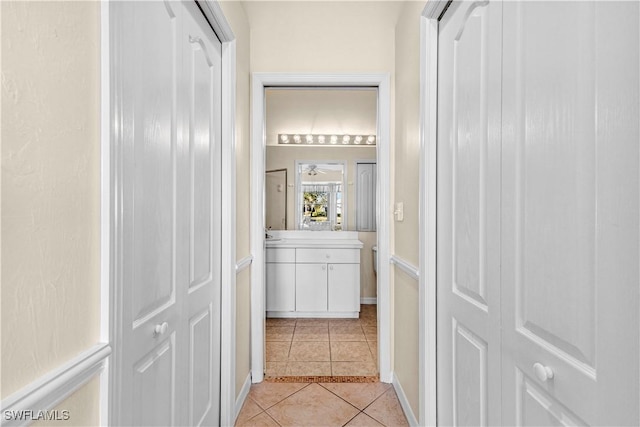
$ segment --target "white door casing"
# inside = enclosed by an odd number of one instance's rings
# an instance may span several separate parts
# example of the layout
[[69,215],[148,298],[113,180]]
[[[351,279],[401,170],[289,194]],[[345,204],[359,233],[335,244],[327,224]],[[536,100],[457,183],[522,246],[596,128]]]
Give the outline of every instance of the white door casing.
[[438,347],[438,423],[444,425],[500,425],[500,229],[500,108],[501,2],[461,2],[452,5],[439,25],[438,92],[438,110],[437,279],[438,305],[437,309]]
[[194,2],[123,2],[112,3],[114,71],[116,195],[117,211],[122,213],[115,222],[116,242],[123,242],[116,250],[116,279],[122,282],[117,300],[121,341],[117,343],[116,416],[112,423],[124,425],[188,425],[215,424],[219,422],[220,388],[220,219],[221,143],[221,46]]
[[326,74],[252,73],[252,82],[251,131],[252,136],[251,169],[251,205],[258,207],[251,212],[251,248],[253,259],[251,266],[251,379],[253,383],[261,382],[264,377],[265,297],[264,183],[265,161],[264,118],[264,87],[318,86],[339,87],[378,87],[377,170],[377,209],[376,209],[378,245],[378,315],[379,361],[380,381],[388,383],[392,381],[391,345],[391,304],[392,298],[390,284],[390,215],[391,211],[390,188],[390,74]]
[[[492,106],[492,95],[502,95],[501,112],[493,126],[501,141],[497,156],[501,175],[495,185],[483,193],[499,192],[498,276],[499,313],[491,317],[491,300],[486,315],[461,329],[468,355],[486,355],[456,366],[462,346],[455,342],[460,313],[450,295],[457,292],[455,280],[447,282],[446,268],[456,271],[449,259],[457,257],[456,221],[459,209],[457,198],[460,160],[451,146],[456,134],[474,136],[464,125],[476,116],[466,111],[461,122],[447,119],[458,97],[447,82],[456,80],[458,73],[446,68],[448,57],[454,65],[461,48],[443,44],[449,24],[475,15],[466,13],[473,4],[456,4],[446,13],[441,26],[439,50],[438,267],[438,342],[442,345],[438,352],[438,423],[443,424],[492,424],[498,419],[503,425],[639,425],[640,308],[638,299],[639,267],[639,113],[640,97],[639,4],[623,2],[505,2],[501,4],[483,2],[474,4],[496,16],[492,30],[501,29],[501,56],[485,57],[478,48],[474,58],[486,58],[483,69],[499,67],[500,90],[489,92],[488,104]],[[483,196],[482,186],[465,185],[468,200]],[[481,79],[464,91],[471,98],[487,84]],[[495,335],[501,339],[499,355],[490,352]],[[475,174],[474,164],[466,164],[465,173]],[[466,307],[463,316],[473,316],[474,307]],[[475,129],[483,128],[483,120],[475,120]],[[464,227],[478,219],[472,214]],[[497,295],[488,288],[487,296]],[[445,134],[451,128],[454,138]]]

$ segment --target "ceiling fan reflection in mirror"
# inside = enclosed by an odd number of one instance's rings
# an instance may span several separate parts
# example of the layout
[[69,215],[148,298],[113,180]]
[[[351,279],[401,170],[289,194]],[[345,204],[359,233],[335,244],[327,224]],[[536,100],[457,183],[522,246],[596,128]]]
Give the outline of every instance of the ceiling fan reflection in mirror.
[[310,164],[304,171],[303,169],[303,173],[307,173],[310,176],[314,176],[318,175],[318,173],[322,174],[326,174],[326,172],[321,169],[318,169],[317,165],[313,164]]

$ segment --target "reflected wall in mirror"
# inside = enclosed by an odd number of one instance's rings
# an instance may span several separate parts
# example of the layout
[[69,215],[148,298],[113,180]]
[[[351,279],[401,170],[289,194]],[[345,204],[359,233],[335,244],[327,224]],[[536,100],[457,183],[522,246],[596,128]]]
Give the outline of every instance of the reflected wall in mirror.
[[287,222],[287,169],[278,169],[276,170],[267,170],[265,180],[265,194],[266,210],[265,225],[267,229],[274,230],[286,230]]

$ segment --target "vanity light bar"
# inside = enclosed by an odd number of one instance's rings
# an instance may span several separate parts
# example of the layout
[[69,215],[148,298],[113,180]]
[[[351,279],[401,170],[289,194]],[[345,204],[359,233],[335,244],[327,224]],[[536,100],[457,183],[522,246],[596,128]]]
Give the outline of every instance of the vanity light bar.
[[304,145],[363,145],[363,146],[376,144],[376,135],[363,135],[335,134],[331,135],[323,134],[308,134],[304,135],[300,134],[278,134],[278,144],[293,145],[297,144]]

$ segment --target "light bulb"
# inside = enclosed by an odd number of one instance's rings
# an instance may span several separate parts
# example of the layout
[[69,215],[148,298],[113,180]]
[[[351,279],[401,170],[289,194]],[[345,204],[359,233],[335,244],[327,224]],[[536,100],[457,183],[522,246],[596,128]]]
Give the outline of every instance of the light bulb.
[[324,144],[325,142],[325,136],[323,135],[319,135],[318,138],[318,143],[320,144]]
[[300,135],[296,134],[293,138],[295,143],[298,144],[301,142],[301,138]]
[[346,145],[347,144],[349,144],[351,137],[348,135],[344,135],[342,141],[342,143]]
[[375,142],[375,136],[373,135],[369,135],[367,139],[367,144],[371,145],[372,144]]
[[355,145],[356,144],[360,144],[362,142],[363,138],[362,136],[358,135],[357,135],[354,140]]
[[280,139],[282,143],[287,144],[289,141],[289,136],[285,134],[281,134],[283,135],[280,135]]
[[306,136],[306,140],[307,144],[312,144],[313,142],[313,135],[309,134],[307,135]]
[[335,145],[336,144],[337,144],[338,137],[336,135],[332,135],[330,138],[330,143]]

